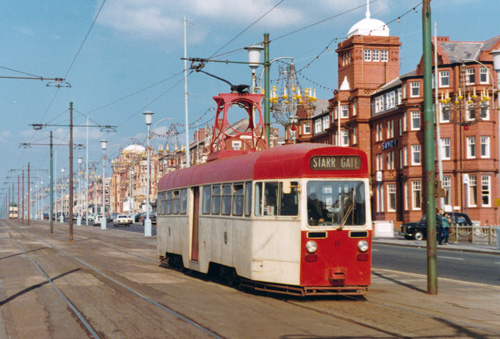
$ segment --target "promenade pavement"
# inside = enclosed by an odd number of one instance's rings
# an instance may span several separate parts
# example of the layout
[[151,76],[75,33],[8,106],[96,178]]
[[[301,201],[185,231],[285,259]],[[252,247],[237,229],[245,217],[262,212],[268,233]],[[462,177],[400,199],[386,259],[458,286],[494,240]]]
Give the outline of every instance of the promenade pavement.
[[[376,323],[372,324],[378,328],[383,328],[399,337],[416,338],[500,338],[500,286],[473,283],[449,279],[439,278],[439,293],[435,295],[427,294],[427,276],[383,269],[372,269],[372,284],[369,289],[367,300],[370,304],[385,310],[390,308],[392,312],[381,311]],[[14,320],[7,317],[10,307],[25,307],[23,298],[16,298],[14,303],[12,292],[17,288],[8,289],[2,284],[11,274],[7,265],[0,265],[0,272],[0,338],[19,338],[8,334],[6,330],[7,323]],[[439,250],[456,251],[465,251],[500,255],[496,245],[481,245],[469,243],[452,243],[445,246],[438,246]],[[405,240],[396,230],[394,238],[373,238],[374,243],[408,247],[426,247],[426,241]],[[4,227],[0,227],[0,248],[6,247],[12,240]],[[83,227],[76,233],[89,232],[97,237],[101,232],[97,228]],[[0,251],[0,264],[2,259],[6,261],[13,257],[11,253]],[[33,222],[34,227],[47,227],[47,222]],[[24,280],[29,281],[30,277],[28,273],[17,272],[17,274],[27,274]],[[18,281],[23,281],[23,276],[17,276]],[[110,228],[107,233],[119,231]],[[156,237],[152,237],[150,242],[154,243]],[[34,292],[28,291],[27,297]]]
[[[496,255],[500,255],[500,251],[497,247],[496,242],[492,244],[474,244],[471,242],[453,242],[451,239],[449,245],[437,245],[438,250],[455,251],[491,254]],[[427,247],[427,240],[406,240],[403,236],[398,233],[400,232],[394,229],[394,238],[384,237],[373,237],[373,243],[377,243],[396,246],[409,247]]]

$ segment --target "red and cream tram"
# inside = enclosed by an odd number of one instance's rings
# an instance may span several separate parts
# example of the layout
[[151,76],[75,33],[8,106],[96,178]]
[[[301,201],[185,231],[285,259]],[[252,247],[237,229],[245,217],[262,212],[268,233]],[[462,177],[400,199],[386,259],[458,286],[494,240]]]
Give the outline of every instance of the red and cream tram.
[[158,253],[161,260],[169,265],[206,273],[217,273],[236,280],[242,285],[272,292],[302,295],[364,295],[371,281],[371,248],[372,228],[367,155],[358,149],[317,144],[294,144],[264,150],[242,155],[227,157],[170,173],[162,177],[158,185],[157,225]]

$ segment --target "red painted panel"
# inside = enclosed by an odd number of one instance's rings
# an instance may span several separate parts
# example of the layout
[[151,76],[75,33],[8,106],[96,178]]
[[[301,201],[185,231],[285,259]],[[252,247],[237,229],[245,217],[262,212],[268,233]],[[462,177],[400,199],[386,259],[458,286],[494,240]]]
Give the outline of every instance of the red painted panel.
[[[216,182],[229,182],[249,180],[280,179],[309,177],[311,178],[342,177],[363,178],[368,176],[368,167],[366,154],[359,149],[308,143],[287,145],[248,154],[221,159],[169,173],[162,177],[158,185],[158,191]],[[310,168],[310,157],[318,155],[358,155],[361,159],[361,168],[356,171],[325,170],[315,171]]]
[[[333,230],[327,232],[327,237],[322,239],[307,239],[307,231],[303,231],[301,237],[301,263],[300,280],[301,286],[369,286],[371,282],[371,230],[368,233],[368,238],[349,238],[349,231],[344,230],[342,231]],[[314,240],[318,246],[316,253],[317,257],[316,261],[311,260],[305,248],[306,244],[310,240]],[[363,255],[359,256],[360,253],[357,247],[358,242],[363,239],[367,240],[370,246],[370,250],[367,252],[368,258]]]

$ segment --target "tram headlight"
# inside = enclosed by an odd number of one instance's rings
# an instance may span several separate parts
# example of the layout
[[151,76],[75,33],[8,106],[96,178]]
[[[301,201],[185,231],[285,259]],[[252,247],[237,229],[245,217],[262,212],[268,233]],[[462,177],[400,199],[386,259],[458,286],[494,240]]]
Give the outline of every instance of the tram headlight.
[[358,250],[363,253],[368,251],[369,247],[369,245],[368,241],[364,240],[360,240],[358,243]]
[[311,240],[306,243],[306,249],[308,253],[312,254],[316,252],[318,247],[316,242],[312,240]]

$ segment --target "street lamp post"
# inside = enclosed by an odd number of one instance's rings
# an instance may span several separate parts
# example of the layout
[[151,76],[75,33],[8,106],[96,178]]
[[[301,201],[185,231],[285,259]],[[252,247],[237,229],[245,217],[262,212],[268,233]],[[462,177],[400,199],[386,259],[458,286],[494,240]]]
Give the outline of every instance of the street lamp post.
[[147,154],[147,176],[146,199],[146,215],[144,233],[146,237],[152,236],[151,222],[149,210],[150,202],[150,154],[149,150],[150,144],[150,127],[152,123],[152,117],[155,112],[149,111],[144,111],[145,122],[148,128],[147,137],[147,146],[146,150]]
[[77,203],[78,209],[77,207],[78,212],[77,221],[77,226],[81,226],[82,215],[81,202],[81,165],[83,160],[82,156],[78,156],[77,160],[78,162],[78,192]]
[[105,200],[105,153],[107,145],[107,140],[101,140],[101,146],[103,153],[103,166],[102,187],[102,214],[101,225],[101,229],[104,230],[106,229],[106,224],[105,205],[106,207]]
[[64,175],[65,169],[63,166],[61,169],[62,176],[61,187],[61,210],[60,219],[60,223],[63,223],[64,221],[64,211],[63,207],[64,193],[63,189]]

